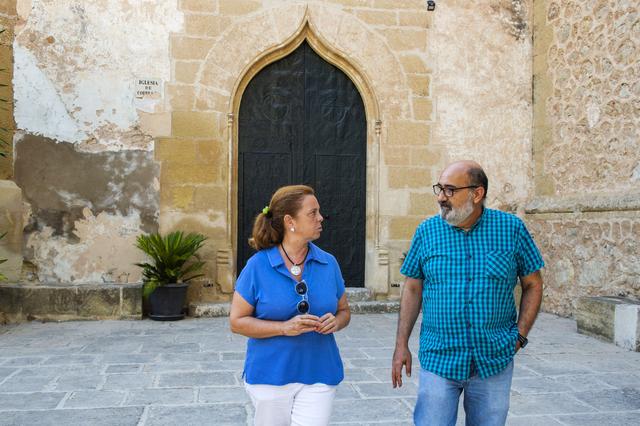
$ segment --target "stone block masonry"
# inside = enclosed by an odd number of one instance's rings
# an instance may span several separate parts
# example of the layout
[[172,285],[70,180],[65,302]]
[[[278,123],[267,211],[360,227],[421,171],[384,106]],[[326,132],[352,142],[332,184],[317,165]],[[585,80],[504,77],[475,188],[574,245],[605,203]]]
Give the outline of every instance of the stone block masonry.
[[53,321],[62,321],[84,319],[142,319],[142,284],[121,284],[69,285],[31,285],[9,284],[0,283],[0,322],[18,322],[28,320]]

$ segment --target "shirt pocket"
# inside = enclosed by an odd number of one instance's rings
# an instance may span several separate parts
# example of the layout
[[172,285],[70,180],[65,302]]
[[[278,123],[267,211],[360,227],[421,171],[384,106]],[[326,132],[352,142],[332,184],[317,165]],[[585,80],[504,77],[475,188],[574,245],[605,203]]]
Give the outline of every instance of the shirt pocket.
[[515,257],[512,252],[504,251],[491,251],[486,254],[485,269],[485,273],[488,278],[501,282],[507,283],[515,278]]

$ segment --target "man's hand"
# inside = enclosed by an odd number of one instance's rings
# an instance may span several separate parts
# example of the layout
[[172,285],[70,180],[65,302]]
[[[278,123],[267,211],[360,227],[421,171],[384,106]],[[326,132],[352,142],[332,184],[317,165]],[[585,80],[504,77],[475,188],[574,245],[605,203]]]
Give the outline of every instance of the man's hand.
[[421,294],[422,296],[423,281],[418,279],[407,277],[402,290],[399,315],[395,349],[392,361],[392,383],[394,388],[402,386],[402,367],[405,366],[407,376],[411,377],[412,356],[408,344],[410,335],[420,311],[422,301]]
[[409,378],[411,376],[412,358],[412,354],[407,346],[396,347],[393,355],[392,364],[392,380],[393,388],[400,387],[402,386],[402,368],[404,364],[406,373]]

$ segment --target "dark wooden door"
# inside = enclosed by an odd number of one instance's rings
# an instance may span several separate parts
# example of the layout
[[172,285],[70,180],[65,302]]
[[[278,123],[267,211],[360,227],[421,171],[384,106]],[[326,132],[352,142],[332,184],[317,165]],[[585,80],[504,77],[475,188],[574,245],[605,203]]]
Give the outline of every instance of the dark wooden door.
[[239,122],[238,213],[238,272],[254,252],[246,243],[250,236],[254,218],[269,201],[270,197],[278,187],[289,184],[306,184],[314,187],[325,220],[321,237],[316,244],[337,258],[347,285],[357,287],[364,286],[366,191],[366,120],[363,102],[355,85],[341,70],[325,61],[305,42],[288,56],[266,67],[250,81],[243,95],[240,107]]

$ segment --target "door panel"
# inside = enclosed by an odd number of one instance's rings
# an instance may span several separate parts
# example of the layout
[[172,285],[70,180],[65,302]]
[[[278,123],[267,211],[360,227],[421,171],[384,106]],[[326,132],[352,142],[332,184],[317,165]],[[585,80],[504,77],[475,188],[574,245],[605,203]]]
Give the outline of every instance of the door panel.
[[322,236],[315,243],[338,258],[347,286],[364,286],[366,175],[366,119],[362,100],[355,86],[343,72],[325,61],[305,42],[290,55],[266,67],[249,83],[242,98],[239,121],[238,272],[253,253],[247,245],[254,219],[278,187],[288,184],[308,184],[315,189],[325,219]]

